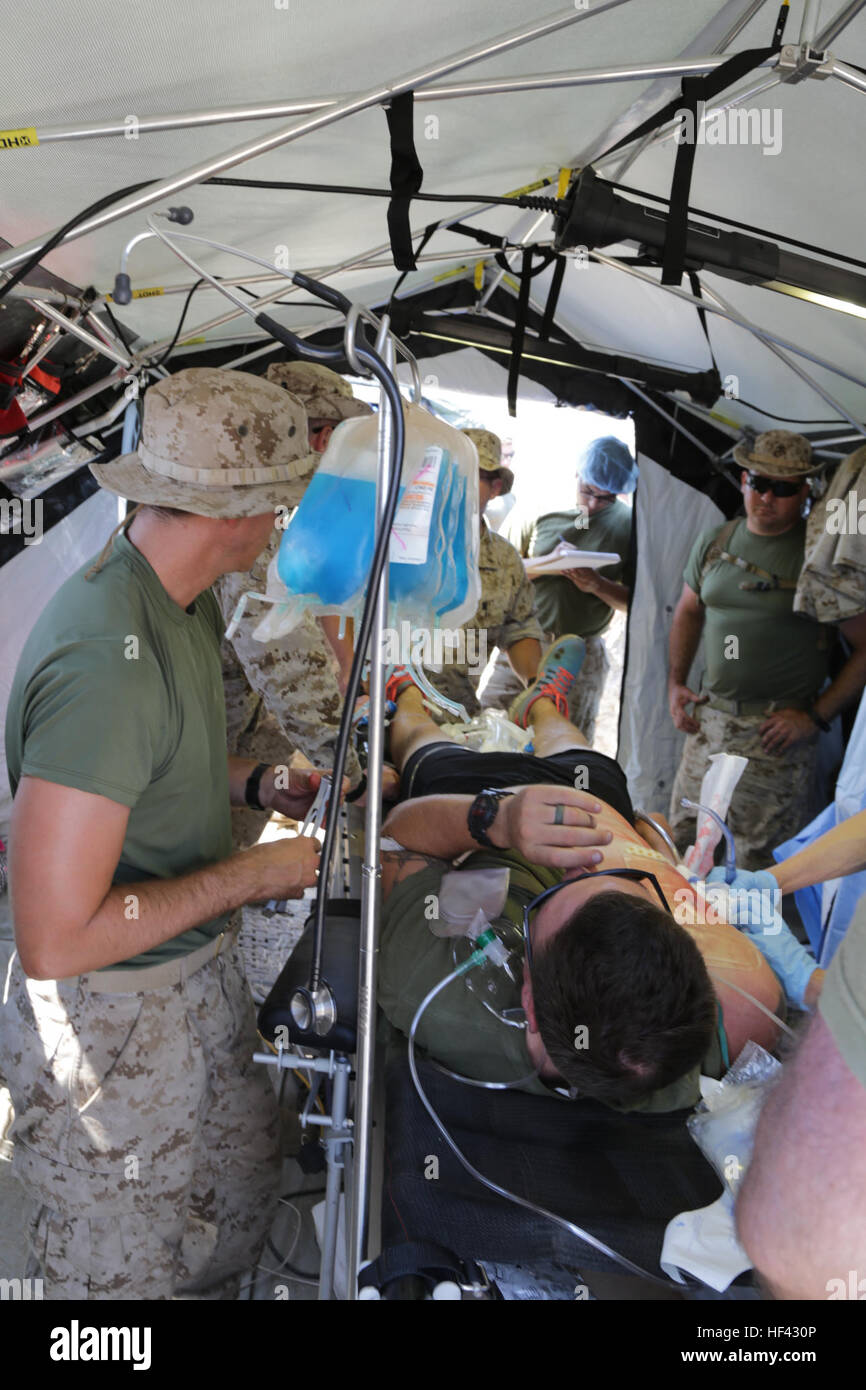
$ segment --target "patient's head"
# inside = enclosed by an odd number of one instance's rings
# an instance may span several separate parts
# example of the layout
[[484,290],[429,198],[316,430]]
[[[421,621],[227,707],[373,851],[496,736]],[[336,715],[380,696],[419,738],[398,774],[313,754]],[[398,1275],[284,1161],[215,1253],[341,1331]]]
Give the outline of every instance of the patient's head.
[[581,1094],[610,1104],[628,1106],[682,1077],[703,1058],[712,1040],[717,1018],[715,994],[701,954],[691,935],[647,895],[653,890],[628,881],[583,879],[554,896],[540,911],[533,929],[533,963],[525,981],[523,999],[529,1021],[530,1052],[536,1062],[545,1055],[556,1072]]

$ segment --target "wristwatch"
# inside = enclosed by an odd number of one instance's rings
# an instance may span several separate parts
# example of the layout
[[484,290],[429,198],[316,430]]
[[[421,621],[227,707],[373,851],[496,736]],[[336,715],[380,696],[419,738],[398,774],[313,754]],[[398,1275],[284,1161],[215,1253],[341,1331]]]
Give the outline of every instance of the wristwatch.
[[495,820],[498,812],[499,801],[503,798],[513,795],[513,791],[500,789],[487,789],[478,794],[473,801],[468,812],[467,821],[469,832],[478,843],[486,847],[497,848],[489,838],[487,832]]
[[831,729],[831,725],[827,720],[820,716],[813,705],[807,709],[810,719],[823,731],[828,733]]
[[267,809],[259,800],[259,789],[262,776],[268,769],[271,764],[259,763],[253,770],[247,780],[245,788],[245,802],[251,809],[263,811]]

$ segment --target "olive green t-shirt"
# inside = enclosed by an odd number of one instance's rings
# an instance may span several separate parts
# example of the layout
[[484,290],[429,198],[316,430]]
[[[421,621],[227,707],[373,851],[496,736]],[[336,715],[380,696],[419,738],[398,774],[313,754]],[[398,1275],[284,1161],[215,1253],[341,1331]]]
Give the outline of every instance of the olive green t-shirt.
[[[103,569],[89,581],[83,577],[91,561],[64,583],[45,608],[27,640],[14,677],[6,719],[6,753],[12,794],[25,774],[98,795],[131,808],[127,829],[113,881],[117,884],[178,876],[224,859],[232,852],[225,724],[220,655],[223,626],[215,596],[207,590],[185,611],[169,597],[150,565],[124,534],[119,536]],[[231,914],[224,914],[113,966],[144,967],[196,949],[222,930]],[[134,937],[134,902],[128,908]]]
[[[378,983],[378,1002],[389,1021],[407,1037],[416,1012],[426,995],[470,953],[464,939],[438,937],[431,931],[429,915],[438,899],[442,877],[452,866],[443,863],[423,870],[397,884],[385,902],[381,924]],[[429,1005],[422,1016],[416,1035],[416,1044],[444,1066],[476,1080],[517,1081],[526,1078],[518,1089],[567,1099],[565,1081],[562,1090],[553,1090],[536,1077],[525,1044],[525,1028],[503,1020],[483,1003],[479,972],[502,970],[486,962],[451,983]],[[463,863],[466,870],[507,866],[510,870],[509,892],[502,918],[522,933],[523,909],[533,898],[562,879],[561,872],[529,864],[516,852],[478,851]],[[692,1107],[700,1100],[699,1071],[716,1077],[722,1074],[720,1046],[716,1040],[705,1060],[682,1078],[627,1109],[664,1112]],[[497,1006],[501,1011],[521,1009],[522,968],[516,972],[513,986],[497,981]],[[479,985],[479,993],[468,987],[472,974]],[[514,938],[510,931],[506,945]]]
[[[715,559],[702,579],[705,554],[722,527],[716,526],[701,533],[693,547],[684,571],[685,582],[698,595],[706,610],[704,641],[706,665],[704,689],[725,700],[778,702],[797,700],[807,703],[816,697],[826,679],[831,634],[825,626],[793,611],[794,590],[742,588],[760,582],[759,578],[722,559]],[[748,530],[745,518],[740,520],[725,547],[729,553],[783,579],[797,581],[803,564],[806,523],[802,521],[779,537],[757,536]]]
[[[519,548],[524,557],[549,554],[563,539],[580,550],[615,553],[621,556],[620,562],[602,568],[599,572],[602,577],[632,587],[633,579],[628,563],[632,521],[632,509],[619,500],[589,518],[580,510],[548,513],[521,528]],[[586,637],[600,634],[608,625],[615,611],[598,596],[581,590],[561,575],[534,579],[533,585],[537,615],[544,630],[558,636],[568,633]]]
[[859,902],[847,931],[831,962],[819,1001],[818,1007],[846,1064],[862,1085],[866,1088],[866,895]]

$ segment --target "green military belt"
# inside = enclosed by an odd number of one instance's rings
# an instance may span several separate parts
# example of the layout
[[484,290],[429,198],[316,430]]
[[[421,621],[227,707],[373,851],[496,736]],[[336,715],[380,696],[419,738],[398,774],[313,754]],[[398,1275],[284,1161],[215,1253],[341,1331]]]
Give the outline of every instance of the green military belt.
[[781,709],[797,709],[810,710],[813,702],[800,699],[764,701],[749,700],[743,701],[729,700],[710,694],[707,703],[708,707],[735,716],[743,716],[763,714],[769,715]]

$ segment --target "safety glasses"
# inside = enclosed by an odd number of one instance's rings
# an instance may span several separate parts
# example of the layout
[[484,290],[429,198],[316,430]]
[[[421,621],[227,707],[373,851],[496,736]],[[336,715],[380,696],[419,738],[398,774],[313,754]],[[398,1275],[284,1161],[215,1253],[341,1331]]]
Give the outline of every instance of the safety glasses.
[[746,481],[746,486],[762,495],[768,491],[772,492],[774,496],[781,498],[791,497],[799,493],[802,487],[802,483],[797,483],[764,477],[753,473],[748,473]]
[[670,914],[670,909],[655,875],[647,871],[638,869],[609,869],[583,873],[554,885],[531,900],[524,908],[523,921],[525,949],[525,958],[531,973],[533,966],[533,960],[531,938],[530,915],[558,892],[584,879],[598,879],[605,876],[633,881],[649,880],[665,911]]

